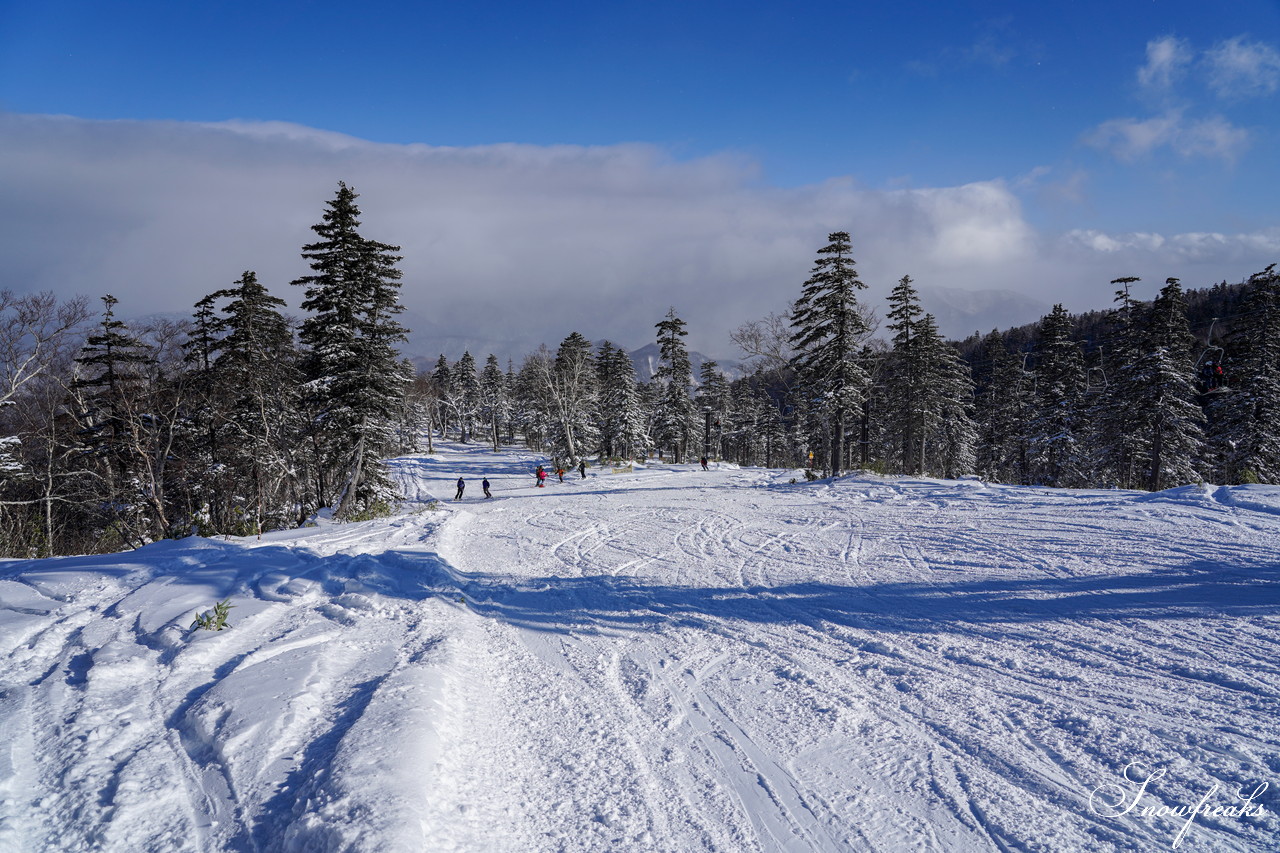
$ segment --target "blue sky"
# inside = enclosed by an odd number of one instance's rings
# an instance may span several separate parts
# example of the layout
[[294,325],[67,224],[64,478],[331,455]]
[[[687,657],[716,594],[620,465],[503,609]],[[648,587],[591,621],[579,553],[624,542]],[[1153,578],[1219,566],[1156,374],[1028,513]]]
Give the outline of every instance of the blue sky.
[[[759,207],[799,204],[814,220],[803,259],[779,250],[770,271],[801,282],[827,230],[855,227],[813,210],[834,193],[850,194],[824,210],[866,206],[866,193],[901,212],[902,229],[923,216],[935,236],[952,228],[1015,248],[1016,281],[997,250],[988,252],[992,270],[946,276],[944,259],[919,271],[889,269],[918,254],[906,248],[871,264],[887,282],[909,272],[926,286],[1008,288],[1080,311],[1106,299],[1095,281],[1127,274],[1182,275],[1190,287],[1240,277],[1278,258],[1280,216],[1273,198],[1280,174],[1280,3],[1244,0],[1220,6],[1201,2],[947,3],[331,3],[116,3],[43,1],[0,3],[0,111],[10,117],[73,116],[80,141],[50,146],[31,122],[6,134],[11,144],[40,149],[51,176],[41,204],[65,196],[71,218],[113,202],[55,176],[54,150],[71,172],[92,162],[149,186],[146,167],[98,138],[122,120],[157,151],[191,128],[232,127],[254,142],[241,151],[246,174],[272,160],[258,145],[268,128],[301,144],[296,160],[332,155],[308,200],[316,211],[335,183],[383,159],[388,174],[421,147],[500,160],[490,175],[514,167],[547,171],[539,157],[622,158],[639,142],[648,152],[639,173],[566,169],[553,192],[574,194],[582,214],[646,197],[646,168],[671,206],[688,203],[670,184],[713,182],[724,229]],[[708,304],[734,296],[745,311],[765,308],[775,288],[703,258]],[[479,178],[452,186],[433,215],[471,217],[481,229],[495,191]],[[156,190],[151,209],[136,203],[120,216],[164,218],[185,203]],[[675,294],[686,288],[690,255],[667,277]],[[1076,262],[1079,280],[1044,275],[1047,267]],[[359,140],[338,156],[326,131]],[[648,266],[631,287],[651,286],[663,273]],[[898,238],[892,229],[864,235],[875,246]],[[215,158],[223,175],[236,170],[234,153]],[[541,244],[572,235],[539,232],[524,239]],[[439,174],[421,174],[421,193],[440,183]],[[358,184],[368,215],[380,200]],[[955,189],[978,184],[993,188],[979,197]],[[442,322],[467,325],[458,305]],[[656,228],[648,252],[671,237]],[[39,187],[24,177],[22,189],[37,196]],[[197,158],[187,170],[214,168]],[[107,267],[128,280],[127,266]]]

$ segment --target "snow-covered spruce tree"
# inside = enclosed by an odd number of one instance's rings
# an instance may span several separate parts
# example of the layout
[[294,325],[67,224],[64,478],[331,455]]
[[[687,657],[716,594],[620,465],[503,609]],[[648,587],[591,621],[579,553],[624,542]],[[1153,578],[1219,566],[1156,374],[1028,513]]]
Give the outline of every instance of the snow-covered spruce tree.
[[959,354],[939,333],[932,315],[926,313],[918,325],[918,343],[923,357],[922,394],[920,400],[923,415],[924,437],[922,451],[923,469],[951,479],[974,471],[978,430],[972,416],[973,384],[970,370]]
[[1099,472],[1105,479],[1127,488],[1159,489],[1198,478],[1195,465],[1202,440],[1203,415],[1196,401],[1191,350],[1193,340],[1186,321],[1185,298],[1177,279],[1170,279],[1148,310],[1131,298],[1127,286],[1138,279],[1126,278],[1114,281],[1124,286],[1116,298],[1122,304],[1117,314],[1116,357],[1112,363],[1107,390],[1095,415],[1093,435],[1100,462]]
[[649,439],[636,380],[634,365],[628,353],[605,340],[600,346],[596,359],[598,393],[596,419],[598,436],[599,452],[604,458],[633,458],[647,448]]
[[452,372],[447,358],[441,353],[430,375],[433,392],[431,403],[432,419],[428,429],[438,428],[442,439],[444,438],[450,425],[455,422],[454,407],[451,400]]
[[489,430],[494,452],[500,449],[500,428],[510,419],[511,407],[507,378],[502,371],[496,355],[490,353],[487,358],[480,380],[480,420]]
[[1141,421],[1135,402],[1143,391],[1139,366],[1145,348],[1142,331],[1142,306],[1130,294],[1130,285],[1141,280],[1136,277],[1121,277],[1110,282],[1122,286],[1116,292],[1115,300],[1120,306],[1111,313],[1114,323],[1104,369],[1108,377],[1105,390],[1098,394],[1089,414],[1091,462],[1091,479],[1101,484],[1133,489],[1143,484],[1141,471],[1150,449],[1148,433],[1140,428]]
[[537,351],[526,356],[521,368],[517,373],[513,385],[513,407],[512,420],[515,427],[523,435],[525,444],[532,449],[546,449],[551,419],[550,406],[545,390],[546,384],[554,369],[554,357],[544,344]]
[[230,289],[220,293],[230,300],[224,308],[223,335],[216,347],[218,353],[211,370],[224,401],[217,443],[240,491],[229,496],[232,505],[241,507],[238,526],[258,531],[285,526],[298,520],[304,502],[297,455],[303,431],[299,399],[300,371],[291,326],[282,312],[284,300],[269,293],[252,271],[245,271]]
[[1194,339],[1187,323],[1185,297],[1178,279],[1170,277],[1152,304],[1147,322],[1144,353],[1141,362],[1142,395],[1136,402],[1142,415],[1141,427],[1150,434],[1150,450],[1147,466],[1147,488],[1154,491],[1195,481],[1200,477],[1197,467],[1203,441],[1204,415],[1197,401],[1192,350]]
[[981,356],[982,366],[975,373],[979,379],[977,394],[976,418],[978,426],[978,446],[975,463],[977,472],[985,479],[1008,483],[1027,483],[1028,448],[1026,428],[1032,412],[1032,389],[1029,375],[1024,371],[1022,357],[1009,351],[1000,333],[993,330],[983,341]]
[[923,473],[924,468],[924,451],[929,414],[925,400],[928,380],[927,343],[921,332],[923,310],[910,276],[903,276],[889,295],[888,329],[893,333],[891,350],[882,373],[887,407],[883,412],[885,429],[895,447],[893,470],[911,474]]
[[508,443],[515,443],[516,421],[517,373],[514,366],[514,359],[509,357],[507,370],[505,376],[505,385],[508,396],[508,404],[506,422],[506,434]]
[[856,291],[866,287],[857,277],[848,232],[831,232],[828,245],[820,249],[811,274],[793,308],[791,341],[797,351],[794,360],[798,387],[804,401],[825,420],[830,449],[827,468],[835,475],[843,470],[846,456],[846,430],[858,415],[868,384],[868,377],[858,358],[863,338],[869,331],[858,305]]
[[144,408],[140,398],[146,393],[144,369],[154,361],[153,355],[139,338],[133,335],[125,323],[115,318],[114,307],[119,301],[109,294],[102,297],[104,312],[96,332],[89,335],[79,357],[75,359],[80,373],[72,384],[81,436],[99,483],[97,499],[102,526],[111,528],[122,546],[136,547],[152,537],[164,537],[163,527],[146,517],[140,487],[140,473],[145,461],[138,457],[138,444],[133,437],[145,426],[137,421]]
[[232,490],[232,472],[222,461],[219,430],[224,418],[223,401],[213,368],[221,338],[225,331],[223,319],[218,315],[217,304],[227,291],[220,291],[205,296],[195,303],[192,327],[182,348],[186,368],[189,400],[182,432],[180,453],[186,458],[187,480],[185,487],[188,503],[184,513],[198,533],[204,535],[224,531],[226,519],[226,497]]
[[678,464],[686,457],[696,426],[696,412],[690,393],[692,382],[692,367],[687,348],[684,342],[686,322],[678,317],[673,306],[663,320],[655,325],[661,361],[653,380],[661,388],[655,407],[653,437],[656,443],[672,450],[674,462]]
[[395,412],[405,384],[412,378],[405,375],[395,345],[406,338],[406,330],[393,318],[404,310],[399,301],[399,248],[361,237],[357,194],[341,181],[334,199],[329,202],[322,222],[311,227],[321,239],[302,248],[314,273],[292,282],[307,289],[301,306],[310,313],[301,326],[300,340],[306,349],[303,362],[318,467],[321,473],[317,484],[322,502],[337,501],[339,517],[351,517],[394,499],[393,488],[380,458],[393,447]]
[[772,467],[784,460],[789,462],[794,457],[778,407],[770,396],[769,371],[763,369],[731,383],[729,409],[722,421],[722,439],[727,457],[738,464]]
[[1228,343],[1231,356],[1230,391],[1213,396],[1210,410],[1212,455],[1216,464],[1215,477],[1226,483],[1280,483],[1280,276],[1274,264],[1249,278],[1239,321]]
[[896,402],[890,399],[892,393],[888,379],[893,370],[891,353],[886,342],[876,339],[868,342],[860,354],[860,360],[870,380],[858,420],[859,461],[862,467],[882,472],[898,471],[901,448],[901,439],[890,413],[896,409]]
[[702,364],[699,371],[699,386],[695,401],[695,408],[702,410],[704,418],[703,428],[705,432],[709,428],[709,434],[703,437],[712,457],[719,458],[723,456],[723,449],[719,446],[720,426],[729,406],[728,383],[717,362],[708,360]]
[[449,373],[449,395],[458,425],[460,442],[467,443],[476,429],[476,423],[480,415],[481,399],[480,382],[474,357],[466,350],[463,355],[452,367]]
[[1081,439],[1084,433],[1083,393],[1085,384],[1083,356],[1077,343],[1071,339],[1071,319],[1063,306],[1059,304],[1040,322],[1040,339],[1035,366],[1035,412],[1027,426],[1030,476],[1032,482],[1053,486],[1085,486],[1083,450]]
[[942,338],[931,315],[923,313],[909,275],[902,277],[890,296],[889,329],[894,332],[891,348],[877,371],[882,392],[872,409],[877,413],[879,440],[886,448],[891,469],[911,473],[933,472],[949,477],[972,471],[976,460],[977,428],[972,416],[973,383],[969,366],[960,359],[958,352]]

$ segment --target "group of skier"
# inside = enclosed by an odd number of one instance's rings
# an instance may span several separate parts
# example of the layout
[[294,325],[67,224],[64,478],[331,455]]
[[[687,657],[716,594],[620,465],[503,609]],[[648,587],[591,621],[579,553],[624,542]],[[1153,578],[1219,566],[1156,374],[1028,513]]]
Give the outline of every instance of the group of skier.
[[[454,500],[462,500],[465,489],[465,482],[464,478],[460,476],[457,481],[457,489]],[[482,481],[482,488],[485,499],[489,499],[493,497],[490,491],[490,483],[486,476]]]
[[[548,475],[547,469],[542,465],[537,465],[534,474],[536,487],[543,488]],[[466,484],[464,478],[460,476],[456,482],[457,489],[454,499],[455,501],[463,499]],[[490,483],[486,476],[482,481],[483,496],[488,499],[493,497],[490,491]],[[587,465],[585,460],[581,460],[576,468],[582,479],[586,479],[586,471]],[[563,467],[557,466],[555,472],[562,483],[566,472]],[[707,457],[703,456],[699,461],[703,470],[709,470]]]
[[1226,385],[1226,378],[1224,369],[1220,361],[1215,361],[1211,359],[1205,362],[1200,371],[1200,378],[1206,390],[1213,391],[1223,389]]
[[[535,485],[540,488],[545,486],[548,473],[544,465],[538,465],[535,471]],[[463,499],[466,484],[464,478],[460,476],[456,483],[455,501]],[[483,496],[488,499],[493,497],[490,491],[490,483],[486,476],[482,481]],[[577,469],[582,479],[586,478],[587,461],[583,460],[578,463]],[[556,473],[562,483],[566,472],[563,467],[557,467]]]

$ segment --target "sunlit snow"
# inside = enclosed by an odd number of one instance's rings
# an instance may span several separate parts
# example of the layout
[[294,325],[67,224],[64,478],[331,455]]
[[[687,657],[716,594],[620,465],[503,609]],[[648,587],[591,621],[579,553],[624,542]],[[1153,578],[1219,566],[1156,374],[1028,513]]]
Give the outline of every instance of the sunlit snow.
[[[1054,490],[865,475],[807,484],[796,472],[654,464],[623,473],[599,466],[534,489],[535,455],[446,444],[440,453],[393,462],[408,503],[394,519],[283,532],[256,539],[167,541],[125,555],[0,562],[0,851],[502,851],[1169,850],[1269,850],[1280,835],[1280,487],[1189,486],[1160,493]],[[194,616],[229,598],[229,630],[190,631]],[[467,499],[428,509],[430,499],[451,497],[458,475],[468,480]],[[496,498],[479,497],[485,474]]]

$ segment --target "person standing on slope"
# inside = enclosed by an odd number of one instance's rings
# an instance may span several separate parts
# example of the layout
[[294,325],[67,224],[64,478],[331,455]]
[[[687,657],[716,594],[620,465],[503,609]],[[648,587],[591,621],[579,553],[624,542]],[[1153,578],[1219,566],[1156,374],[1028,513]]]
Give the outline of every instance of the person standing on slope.
[[708,467],[708,457],[704,456],[700,458],[701,469],[705,471],[709,470]]
[[544,487],[544,485],[547,474],[543,466],[539,465],[536,471],[537,487]]
[[582,479],[586,479],[586,464],[585,459],[580,461],[578,468]]
[[465,487],[465,480],[460,476],[457,481],[457,491],[454,500],[462,500]]
[[482,481],[482,488],[485,499],[489,499],[493,497],[490,492],[490,483],[486,477]]

